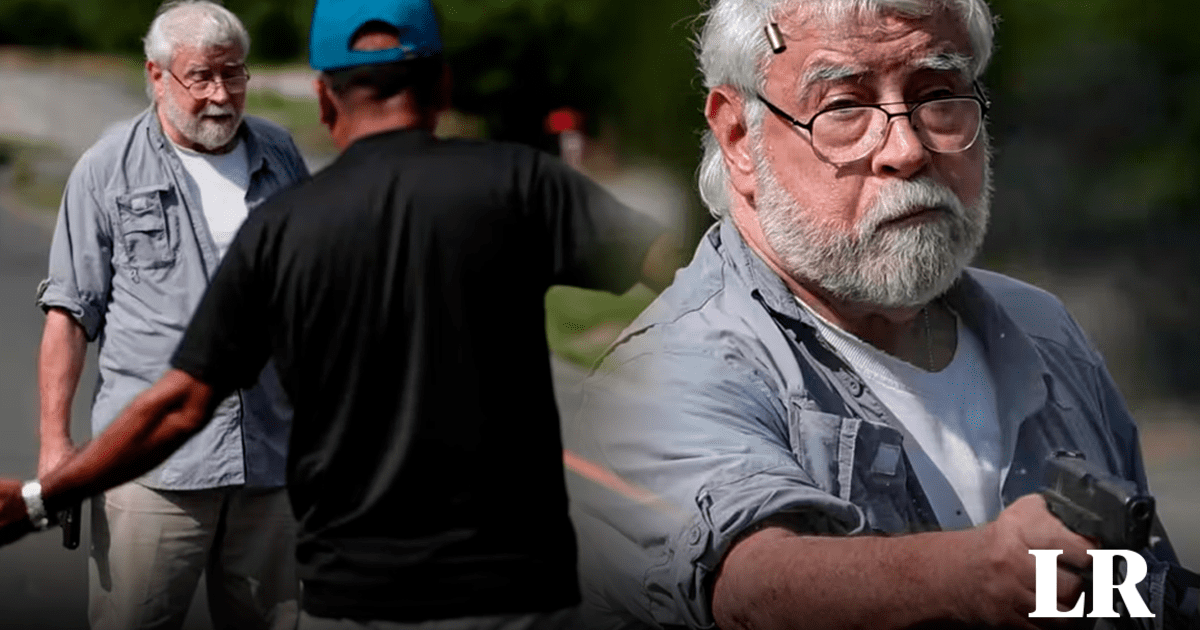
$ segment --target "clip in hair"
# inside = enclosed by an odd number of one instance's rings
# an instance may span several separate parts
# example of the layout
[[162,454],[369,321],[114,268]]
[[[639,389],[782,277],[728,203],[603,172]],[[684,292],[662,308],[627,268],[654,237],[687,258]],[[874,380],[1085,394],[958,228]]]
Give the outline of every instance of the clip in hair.
[[766,36],[770,44],[773,54],[780,54],[786,50],[786,44],[784,43],[782,35],[777,23],[773,22],[769,22],[764,28]]

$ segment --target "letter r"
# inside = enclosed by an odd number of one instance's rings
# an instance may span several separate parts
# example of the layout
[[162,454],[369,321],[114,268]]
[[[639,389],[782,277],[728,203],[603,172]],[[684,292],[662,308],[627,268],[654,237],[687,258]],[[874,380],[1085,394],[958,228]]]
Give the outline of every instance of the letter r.
[[[1087,616],[1095,618],[1119,616],[1114,609],[1113,591],[1119,591],[1122,599],[1128,608],[1131,617],[1145,618],[1154,617],[1135,586],[1147,577],[1148,569],[1145,559],[1138,553],[1126,550],[1088,550],[1088,554],[1093,557],[1093,570],[1094,600],[1093,611]],[[1124,582],[1119,585],[1114,585],[1115,576],[1114,565],[1116,556],[1121,556],[1126,561],[1127,569]]]
[[1083,594],[1073,609],[1064,612],[1058,609],[1057,590],[1057,557],[1062,554],[1062,550],[1030,550],[1029,553],[1035,557],[1035,610],[1028,616],[1032,618],[1050,618],[1083,617],[1084,599]]

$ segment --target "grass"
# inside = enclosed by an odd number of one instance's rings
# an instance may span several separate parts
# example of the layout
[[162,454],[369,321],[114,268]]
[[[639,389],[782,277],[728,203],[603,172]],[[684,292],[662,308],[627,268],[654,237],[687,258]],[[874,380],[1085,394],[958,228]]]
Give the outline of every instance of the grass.
[[656,296],[653,292],[642,285],[636,285],[633,289],[622,295],[565,286],[555,286],[548,291],[545,298],[546,316],[546,333],[551,350],[560,356],[584,368],[591,368],[615,338]]

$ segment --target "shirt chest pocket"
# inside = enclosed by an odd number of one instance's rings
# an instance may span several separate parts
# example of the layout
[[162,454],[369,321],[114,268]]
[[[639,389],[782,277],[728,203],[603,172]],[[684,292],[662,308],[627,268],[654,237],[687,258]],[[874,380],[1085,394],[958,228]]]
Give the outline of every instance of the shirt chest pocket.
[[120,238],[124,252],[124,263],[136,268],[154,268],[174,265],[177,242],[177,223],[172,221],[167,212],[168,204],[174,195],[172,188],[163,184],[136,189],[116,198],[116,204]]
[[902,445],[903,437],[899,431],[885,424],[851,417],[844,417],[803,408],[802,404],[792,403],[790,416],[792,448],[801,464],[819,487],[845,501],[852,503],[862,510],[870,530],[880,533],[902,533],[935,529],[937,524],[928,500],[911,469]]

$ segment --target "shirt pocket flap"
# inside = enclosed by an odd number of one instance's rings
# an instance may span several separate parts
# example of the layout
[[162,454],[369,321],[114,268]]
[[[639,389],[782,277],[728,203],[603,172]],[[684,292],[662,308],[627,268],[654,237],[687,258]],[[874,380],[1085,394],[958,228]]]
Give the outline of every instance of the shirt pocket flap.
[[794,399],[791,405],[789,422],[793,449],[801,465],[823,490],[862,509],[871,530],[895,533],[929,528],[933,517],[924,493],[912,474],[903,446],[903,435],[896,429],[886,424],[853,417],[845,417],[815,410],[804,401]]
[[170,190],[170,186],[163,184],[135,188],[124,194],[117,196],[116,200],[122,227],[124,232],[141,232],[160,231],[165,229],[165,218],[162,208],[162,195]]
[[140,267],[156,267],[173,263],[174,255],[164,200],[172,189],[169,185],[157,184],[133,189],[116,197],[117,216],[128,260],[132,265]]
[[121,223],[122,227],[122,232],[127,234],[134,233],[151,233],[165,231],[165,221],[163,217],[148,213],[140,215],[123,215]]

